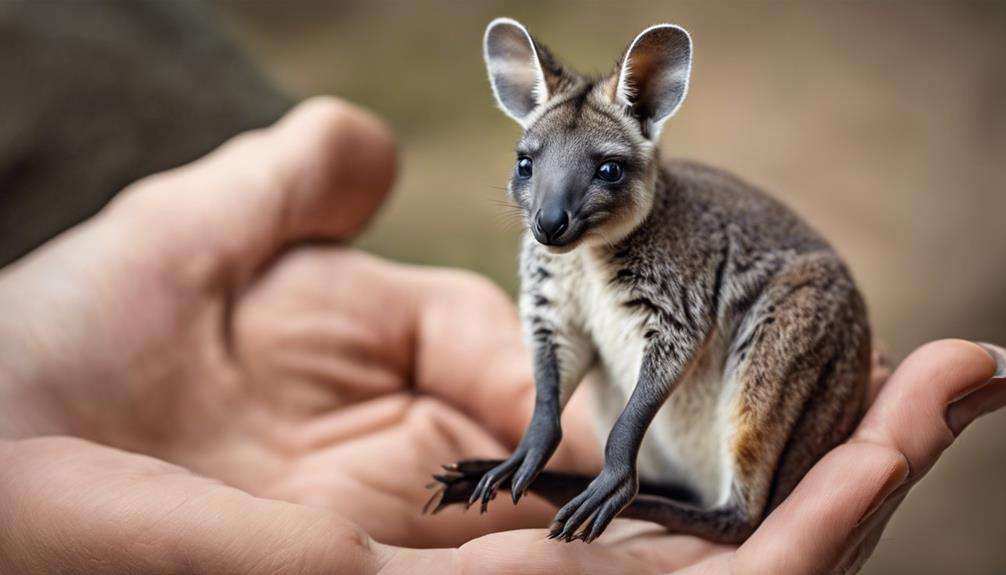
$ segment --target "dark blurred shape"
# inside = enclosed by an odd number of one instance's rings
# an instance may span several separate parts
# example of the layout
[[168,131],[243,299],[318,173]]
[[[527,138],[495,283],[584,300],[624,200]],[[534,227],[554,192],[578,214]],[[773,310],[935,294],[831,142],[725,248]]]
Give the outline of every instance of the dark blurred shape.
[[0,265],[6,265],[61,231],[94,214],[123,187],[141,177],[191,161],[238,132],[269,124],[288,107],[288,100],[218,31],[214,17],[196,3],[86,2],[3,3],[0,7],[0,210]]

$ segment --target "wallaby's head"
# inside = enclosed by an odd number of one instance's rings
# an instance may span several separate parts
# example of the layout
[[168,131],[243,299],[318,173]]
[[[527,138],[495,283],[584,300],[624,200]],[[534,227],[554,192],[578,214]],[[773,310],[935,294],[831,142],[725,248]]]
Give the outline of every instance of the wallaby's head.
[[513,200],[520,206],[535,239],[555,253],[568,251],[583,243],[611,243],[622,239],[644,220],[652,208],[658,164],[656,144],[663,123],[675,113],[686,96],[691,64],[691,40],[685,29],[665,23],[645,30],[632,41],[613,73],[598,79],[583,77],[560,64],[543,45],[534,40],[523,25],[511,19],[499,18],[490,23],[484,36],[484,55],[493,91],[500,107],[525,130],[516,148],[516,164],[508,190]]

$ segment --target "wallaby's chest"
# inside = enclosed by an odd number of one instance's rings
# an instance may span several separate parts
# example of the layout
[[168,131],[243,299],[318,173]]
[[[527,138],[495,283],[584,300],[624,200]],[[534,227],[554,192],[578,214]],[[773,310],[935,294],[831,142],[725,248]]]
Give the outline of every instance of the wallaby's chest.
[[[647,345],[646,331],[662,328],[644,309],[626,304],[639,296],[612,279],[617,272],[607,262],[590,257],[570,255],[558,268],[559,297],[567,300],[558,302],[566,321],[581,326],[593,347],[595,358],[593,373],[588,379],[594,398],[596,430],[602,443],[636,386]],[[677,385],[674,392],[658,413],[646,435],[639,456],[639,472],[643,478],[660,482],[672,481],[692,488],[706,501],[718,499],[722,476],[722,419],[719,414],[724,392],[722,366],[725,347],[715,335],[693,368]]]

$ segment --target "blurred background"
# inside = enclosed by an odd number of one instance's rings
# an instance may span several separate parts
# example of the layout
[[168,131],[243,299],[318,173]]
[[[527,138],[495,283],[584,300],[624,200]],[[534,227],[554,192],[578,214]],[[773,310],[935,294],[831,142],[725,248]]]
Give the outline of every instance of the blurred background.
[[[481,59],[480,40],[485,24],[498,14],[516,17],[565,61],[584,72],[606,72],[635,34],[653,23],[670,21],[689,28],[696,46],[689,98],[663,134],[664,154],[696,159],[729,169],[782,199],[831,239],[849,263],[865,293],[877,335],[897,359],[924,341],[947,336],[1006,342],[1006,97],[1006,3],[505,2],[300,2],[233,2],[196,5],[89,3],[0,6],[0,72],[5,72],[0,107],[0,255],[6,263],[96,210],[131,179],[195,158],[232,133],[270,122],[294,101],[313,94],[337,94],[374,110],[392,125],[401,142],[402,166],[395,196],[359,243],[365,249],[396,260],[475,269],[514,291],[517,228],[498,204],[512,166],[518,128],[494,107]],[[1006,573],[1006,412],[977,422],[906,501],[866,569],[866,573]],[[105,178],[88,178],[96,162],[108,162]],[[152,139],[184,142],[172,147],[144,145]],[[80,115],[81,98],[90,108]]]

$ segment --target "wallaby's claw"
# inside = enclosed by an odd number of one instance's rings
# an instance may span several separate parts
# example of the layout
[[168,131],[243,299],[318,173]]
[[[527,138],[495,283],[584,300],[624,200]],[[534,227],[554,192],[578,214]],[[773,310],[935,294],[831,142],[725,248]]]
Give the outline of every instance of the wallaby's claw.
[[473,502],[469,501],[475,492],[478,485],[484,474],[500,464],[503,460],[471,459],[441,466],[447,472],[433,475],[434,482],[427,485],[427,489],[433,489],[434,493],[423,507],[422,513],[436,514],[446,507],[457,503],[464,504],[466,510]]

